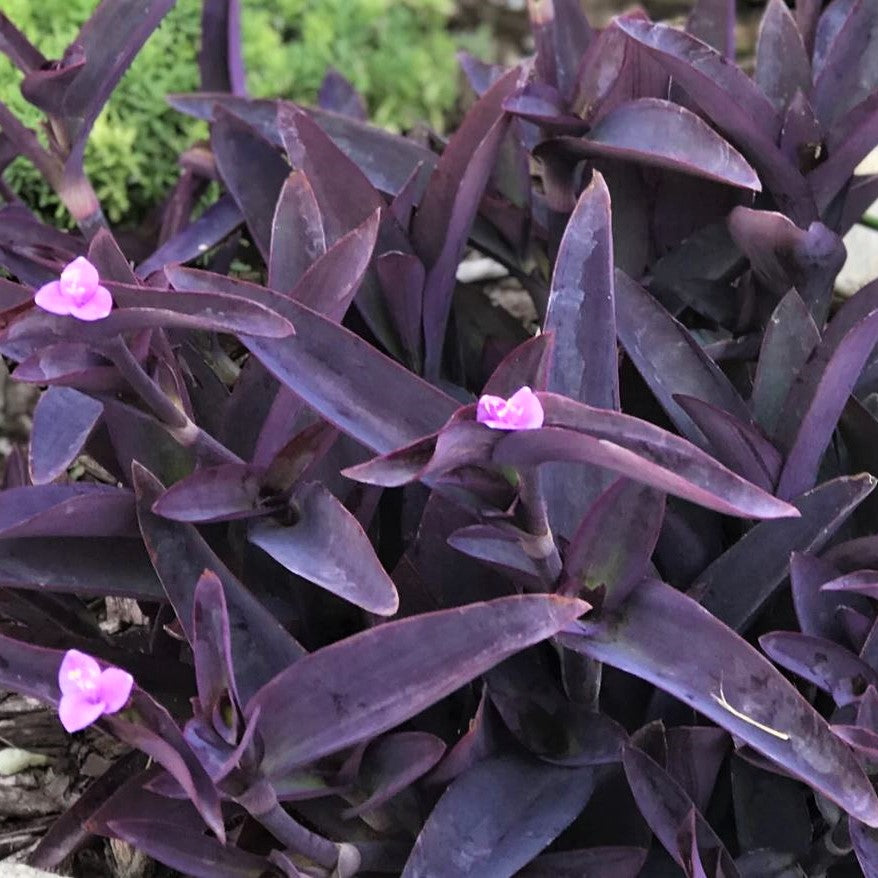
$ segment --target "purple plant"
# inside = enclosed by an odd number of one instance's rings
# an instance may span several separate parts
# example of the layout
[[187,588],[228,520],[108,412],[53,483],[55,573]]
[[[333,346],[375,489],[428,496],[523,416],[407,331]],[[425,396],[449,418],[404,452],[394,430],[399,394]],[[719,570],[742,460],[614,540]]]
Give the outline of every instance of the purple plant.
[[[878,283],[839,303],[832,288],[845,254],[841,236],[878,195],[878,178],[853,173],[878,140],[878,0],[767,6],[752,79],[734,63],[734,4],[699,0],[684,31],[651,23],[638,11],[593,30],[575,0],[531,0],[537,56],[508,71],[462,59],[477,100],[451,138],[432,149],[349,116],[350,89],[325,88],[320,108],[249,99],[243,91],[235,0],[203,0],[202,93],[169,98],[178,110],[210,121],[211,142],[181,155],[181,175],[153,230],[109,230],[80,161],[91,125],[130,60],[172,4],[166,0],[104,0],[63,58],[50,64],[0,15],[0,48],[25,72],[24,94],[47,113],[47,148],[0,105],[0,158],[28,157],[55,187],[80,229],[70,235],[45,226],[21,203],[0,208],[0,348],[17,380],[42,386],[29,445],[8,457],[0,499],[0,684],[57,705],[69,729],[92,721],[153,761],[125,757],[51,828],[31,861],[54,867],[95,834],[124,840],[191,876],[562,876],[878,875],[878,573],[875,514]],[[533,299],[543,331],[535,336],[455,276],[467,246],[496,259]],[[107,636],[98,626],[99,599],[134,600],[151,621],[148,636]],[[94,320],[75,319],[84,295],[104,289],[113,302]],[[205,180],[221,181],[221,199],[195,218]],[[97,690],[71,686],[70,655]]]

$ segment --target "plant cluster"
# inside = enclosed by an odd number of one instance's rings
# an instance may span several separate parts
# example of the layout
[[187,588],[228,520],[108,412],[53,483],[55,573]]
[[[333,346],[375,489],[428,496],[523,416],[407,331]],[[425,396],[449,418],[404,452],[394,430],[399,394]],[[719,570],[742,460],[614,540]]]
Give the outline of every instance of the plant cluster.
[[[250,94],[316,103],[327,68],[337,68],[358,87],[372,118],[385,127],[405,130],[424,120],[441,130],[457,94],[455,39],[446,30],[452,7],[447,0],[399,4],[384,0],[243,0],[241,11],[243,28],[242,49]],[[199,0],[179,0],[143,47],[96,122],[86,150],[86,166],[105,211],[112,223],[138,221],[165,196],[179,174],[178,157],[196,140],[206,136],[206,126],[167,107],[166,94],[197,89],[201,7]],[[4,0],[2,12],[50,59],[60,58],[97,5],[97,0],[39,0]],[[61,219],[65,214],[54,191],[28,161],[17,160],[3,174],[7,185],[30,206]],[[0,53],[0,96],[28,126],[38,128],[43,116],[20,92],[21,71]]]
[[[175,109],[210,123],[210,143],[176,182],[150,255],[133,265],[109,227],[82,164],[89,131],[124,70],[174,0],[104,0],[60,65],[50,66],[8,21],[0,21],[0,46],[25,72],[25,94],[50,120],[47,148],[1,104],[2,150],[37,166],[78,223],[77,233],[57,232],[16,204],[0,209],[0,353],[14,364],[14,379],[43,386],[29,444],[7,460],[0,497],[0,684],[57,706],[68,730],[93,722],[133,748],[50,829],[31,861],[54,867],[93,834],[125,840],[179,871],[194,876],[608,876],[878,875],[878,536],[875,525],[878,282],[839,304],[832,285],[846,254],[840,237],[878,195],[878,179],[853,173],[878,140],[878,0],[767,5],[752,80],[733,62],[734,3],[699,0],[684,30],[653,23],[634,11],[595,31],[575,0],[531,0],[536,57],[508,71],[463,58],[477,100],[449,141],[428,146],[364,123],[354,88],[334,77],[319,109],[242,96],[237,3],[205,0],[200,92],[172,96]],[[536,336],[490,307],[480,286],[455,279],[467,245],[499,261],[532,297],[542,328]],[[137,602],[150,630],[111,637],[98,626],[106,596]],[[198,184],[217,179],[222,197],[196,219]],[[235,276],[242,253],[254,272]]]

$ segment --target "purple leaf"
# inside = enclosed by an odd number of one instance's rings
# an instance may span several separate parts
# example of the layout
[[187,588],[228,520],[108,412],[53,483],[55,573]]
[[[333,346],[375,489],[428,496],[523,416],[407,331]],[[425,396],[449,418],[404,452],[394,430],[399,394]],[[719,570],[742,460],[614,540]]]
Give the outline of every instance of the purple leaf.
[[287,338],[281,347],[251,337],[244,340],[248,347],[273,374],[323,417],[371,449],[383,453],[435,432],[458,409],[458,404],[449,396],[418,378],[354,334],[304,307],[271,293],[263,288],[207,273],[183,269],[170,269],[172,283],[204,289],[237,290],[239,295],[250,295],[257,301],[272,301],[272,307],[300,323],[298,334]]
[[34,411],[28,461],[30,474],[34,484],[46,484],[63,475],[81,451],[102,414],[103,408],[101,403],[74,389],[63,387],[49,387],[41,396]]
[[817,347],[791,390],[781,414],[778,442],[789,450],[778,484],[778,496],[786,498],[794,497],[814,486],[820,461],[828,445],[847,400],[878,339],[878,309],[849,328],[840,340],[835,333],[828,332]]
[[47,59],[29,42],[25,36],[10,20],[6,15],[0,13],[0,51],[8,57],[10,61],[24,73],[41,68],[47,63]]
[[422,364],[422,315],[423,293],[426,274],[423,264],[415,255],[399,251],[388,251],[376,259],[375,266],[385,299],[387,303],[397,332],[416,372],[419,372]]
[[878,673],[856,655],[840,645],[822,638],[790,631],[780,631],[764,634],[758,638],[760,645],[767,655],[780,665],[832,695],[837,705],[842,706],[856,701],[867,685],[878,685]]
[[797,377],[820,340],[820,333],[809,311],[796,290],[790,290],[776,307],[766,327],[758,359],[751,400],[754,417],[766,433],[771,436],[776,434],[782,407]]
[[756,64],[755,81],[779,112],[784,113],[798,90],[804,95],[810,91],[811,75],[810,61],[794,18],[783,0],[769,0],[760,24],[756,50]]
[[823,152],[823,133],[812,108],[804,93],[800,91],[795,94],[790,102],[785,115],[780,141],[780,148],[783,153],[794,166],[798,166],[803,173],[813,170]]
[[123,388],[123,380],[116,369],[92,351],[87,345],[79,343],[61,343],[40,348],[16,367],[13,374],[16,381],[45,385],[72,386],[80,390],[96,392],[116,392]]
[[735,38],[736,8],[733,0],[696,0],[686,22],[686,32],[711,46],[729,61],[734,61],[735,53]]
[[849,822],[849,831],[855,855],[862,870],[864,878],[876,878],[878,874],[878,832],[862,822],[852,818]]
[[453,532],[448,539],[448,545],[473,558],[484,561],[492,565],[498,565],[540,579],[543,573],[524,547],[522,539],[512,532],[490,525],[472,525]]
[[531,26],[536,46],[536,70],[541,80],[557,88],[564,99],[569,101],[575,88],[580,61],[592,40],[594,33],[587,20],[579,0],[554,0],[549,3],[534,2],[528,4]]
[[357,521],[327,489],[317,482],[311,482],[296,490],[290,501],[296,522],[288,527],[269,519],[256,523],[249,530],[248,539],[289,571],[310,581],[370,612],[385,616],[393,615],[399,607],[399,599],[392,581],[382,567],[367,536]]
[[493,458],[497,463],[530,464],[553,460],[583,460],[610,468],[638,481],[728,514],[752,517],[784,517],[793,513],[790,507],[734,474],[687,441],[647,422],[615,412],[591,408],[554,394],[539,394],[545,413],[545,425],[542,431],[525,431],[503,436],[494,449]]
[[691,396],[722,409],[745,424],[750,422],[749,410],[725,375],[707,355],[685,327],[670,315],[658,301],[624,273],[617,269],[615,290],[617,306],[616,317],[619,338],[629,356],[678,429],[691,441],[702,445],[704,441],[701,432],[673,397],[679,393]]
[[[761,654],[691,599],[663,583],[647,580],[631,594],[623,606],[602,620],[580,624],[583,634],[561,634],[563,645],[642,678],[676,696],[853,815],[872,825],[878,825],[878,797],[850,750],[834,736],[826,722],[797,691]],[[680,631],[687,633],[681,649]]]
[[310,266],[327,251],[320,209],[307,177],[302,171],[298,170],[289,175],[282,188],[276,206],[272,224],[270,255],[268,266],[268,287],[282,293],[291,293]]
[[269,263],[273,215],[281,189],[289,173],[289,167],[273,146],[260,136],[256,130],[233,114],[221,108],[216,108],[211,137],[211,143],[221,178],[240,209],[264,261]]
[[809,309],[818,327],[822,327],[828,313],[835,279],[845,261],[846,251],[840,237],[820,222],[812,222],[806,230],[800,229],[782,214],[765,211],[758,211],[739,206],[734,209],[728,219],[729,229],[735,241],[750,261],[758,276],[777,296],[785,293],[793,285]]
[[164,601],[165,595],[144,551],[138,541],[114,538],[81,538],[3,539],[0,543],[0,582],[5,587],[51,592],[72,593],[85,599],[117,596],[157,602]]
[[[619,410],[619,395],[613,267],[613,251],[610,196],[603,178],[596,171],[591,182],[581,195],[560,243],[551,283],[544,328],[547,333],[554,333],[554,343],[549,362],[548,389],[592,406]],[[611,481],[606,473],[592,467],[575,468],[563,465],[552,465],[543,476],[552,529],[568,536],[574,532],[590,502]]]
[[590,768],[568,769],[506,754],[480,762],[455,780],[440,799],[421,831],[402,874],[402,878],[426,878],[439,875],[490,878],[511,875],[530,861],[565,829],[580,813],[590,797],[594,786],[594,771]]
[[295,640],[222,563],[192,525],[171,522],[154,514],[151,508],[164,490],[160,482],[140,465],[133,466],[133,478],[137,495],[138,516],[145,546],[183,628],[191,642],[195,586],[204,570],[212,570],[222,582],[232,630],[232,650],[237,686],[244,701],[265,683],[304,655],[304,650]]
[[874,598],[878,597],[878,571],[872,570],[862,570],[838,576],[824,582],[820,591],[852,592]]
[[223,195],[218,201],[206,209],[204,213],[163,244],[136,268],[137,277],[143,279],[149,276],[152,272],[172,263],[185,263],[196,259],[215,246],[226,237],[243,222],[243,215],[231,196]]
[[623,478],[616,481],[599,496],[588,511],[566,552],[563,577],[569,582],[563,586],[564,593],[574,593],[582,587],[587,588],[586,595],[597,589],[604,589],[601,608],[612,609],[621,604],[630,592],[647,575],[650,558],[657,542],[664,515],[665,499],[663,494],[641,484]]
[[758,428],[748,423],[743,423],[724,411],[695,398],[681,394],[675,394],[674,399],[684,410],[707,438],[713,451],[721,462],[748,480],[771,492],[775,486],[783,461],[781,455]]
[[802,633],[837,641],[841,639],[842,628],[836,613],[839,604],[837,596],[823,592],[820,586],[838,577],[838,570],[826,561],[806,553],[794,552],[790,558],[790,572],[791,591],[799,627]]
[[301,659],[262,688],[246,705],[247,718],[260,709],[258,728],[267,748],[261,768],[267,777],[281,777],[291,769],[370,738],[388,730],[430,706],[516,652],[549,637],[589,608],[585,602],[548,595],[532,595],[511,597],[390,622],[327,646]]
[[593,126],[586,136],[580,139],[567,137],[560,139],[565,151],[577,157],[621,159],[689,174],[729,185],[757,191],[762,189],[758,176],[742,155],[696,115],[683,107],[657,98],[642,98],[627,102],[612,111]]
[[358,785],[362,787],[366,783],[374,790],[362,803],[343,811],[343,819],[359,816],[381,806],[399,792],[408,787],[430,770],[444,754],[446,747],[441,739],[429,733],[413,731],[394,734],[381,738],[369,746],[365,752],[358,777]]
[[667,771],[688,795],[699,812],[705,813],[709,805],[721,766],[728,753],[730,743],[728,734],[722,729],[706,726],[673,727],[666,731],[667,753]]
[[362,121],[367,121],[367,112],[364,100],[351,83],[335,68],[330,68],[325,75],[320,87],[317,100],[321,109],[348,116],[354,119]]
[[8,489],[0,493],[0,537],[121,537],[132,536],[134,526],[132,496],[128,490],[106,485],[82,483],[46,485]]
[[158,515],[175,521],[204,523],[245,518],[264,514],[268,510],[262,506],[261,487],[262,468],[244,464],[230,463],[212,467],[202,468],[176,482],[156,500],[151,510]]
[[825,483],[798,498],[794,504],[801,514],[799,518],[757,524],[739,541],[713,562],[699,577],[690,592],[708,611],[731,628],[741,631],[749,627],[763,606],[787,577],[791,552],[818,552],[874,487],[876,480],[866,475],[834,479]]
[[[689,876],[704,875],[700,860],[703,855],[717,860],[717,871],[730,878],[738,874],[733,862],[722,842],[695,806],[684,789],[657,763],[640,749],[630,746],[624,749],[622,759],[626,776],[638,808],[661,843],[672,857]],[[684,844],[683,826],[690,818],[694,823],[691,841]]]
[[109,832],[162,863],[195,878],[255,878],[274,873],[271,862],[266,858],[247,852],[236,846],[221,844],[217,839],[204,835],[194,835],[190,829],[167,820],[157,819],[157,815],[151,815],[149,819],[109,819],[106,824]]
[[240,0],[207,0],[202,5],[201,26],[201,46],[199,54],[200,82],[203,91],[229,92],[238,95],[246,95],[245,73],[241,55]]
[[523,869],[515,874],[515,878],[606,878],[609,874],[615,878],[636,878],[640,875],[647,856],[647,851],[638,847],[605,846],[544,854],[538,857]]
[[548,375],[555,346],[555,335],[553,331],[547,330],[519,344],[501,361],[484,386],[483,393],[508,398],[525,385],[535,390],[546,390],[548,383]]

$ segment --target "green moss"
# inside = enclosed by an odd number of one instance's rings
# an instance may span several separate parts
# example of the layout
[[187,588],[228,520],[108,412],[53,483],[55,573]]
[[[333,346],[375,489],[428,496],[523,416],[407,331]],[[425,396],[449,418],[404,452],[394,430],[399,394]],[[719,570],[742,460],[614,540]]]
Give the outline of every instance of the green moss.
[[[453,0],[241,0],[247,82],[253,96],[285,97],[312,103],[328,65],[337,67],[365,95],[372,120],[397,131],[424,119],[438,129],[456,97],[458,81],[453,39],[445,29],[453,8]],[[96,124],[86,151],[86,168],[111,222],[141,218],[177,178],[177,154],[206,133],[206,127],[171,110],[163,99],[166,93],[195,90],[198,86],[197,54],[201,3],[197,0],[180,0],[128,71]],[[49,58],[58,58],[97,4],[97,0],[3,0],[3,10]],[[63,219],[63,207],[28,162],[17,160],[5,173],[6,180],[28,203]],[[18,88],[21,77],[4,56],[0,55],[0,96],[29,127],[38,128],[42,115],[23,99]]]

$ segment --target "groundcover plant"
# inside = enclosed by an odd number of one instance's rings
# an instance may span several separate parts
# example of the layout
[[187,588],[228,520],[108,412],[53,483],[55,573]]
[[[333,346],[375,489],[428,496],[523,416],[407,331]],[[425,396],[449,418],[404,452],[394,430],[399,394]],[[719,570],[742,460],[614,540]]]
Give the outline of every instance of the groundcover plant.
[[[701,0],[683,30],[652,23],[635,11],[595,31],[572,0],[532,0],[536,56],[507,71],[462,58],[476,101],[450,139],[394,137],[361,121],[357,96],[339,79],[315,109],[245,96],[234,0],[204,0],[200,93],[170,97],[178,111],[210,121],[211,145],[187,154],[151,255],[133,265],[108,226],[82,168],[83,147],[103,102],[174,0],[104,0],[62,59],[49,63],[2,17],[0,47],[25,71],[24,94],[46,113],[49,149],[0,106],[2,161],[23,155],[41,171],[78,222],[77,234],[50,229],[18,202],[0,208],[0,349],[18,380],[42,386],[29,446],[9,456],[0,493],[0,684],[57,706],[68,731],[94,723],[132,747],[48,832],[31,862],[54,867],[95,834],[123,839],[188,876],[271,876],[798,876],[878,874],[878,542],[873,491],[878,466],[878,283],[838,304],[832,285],[846,254],[840,237],[878,195],[878,179],[854,171],[878,140],[878,0],[767,5],[752,79],[733,60],[734,5]],[[538,334],[489,306],[480,286],[455,281],[467,245],[500,262],[531,296],[541,322]],[[97,624],[107,596],[136,601],[151,623],[143,635],[107,636]],[[196,178],[220,181],[221,200],[196,217]]]

